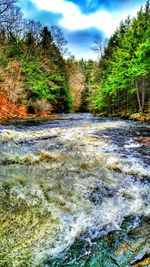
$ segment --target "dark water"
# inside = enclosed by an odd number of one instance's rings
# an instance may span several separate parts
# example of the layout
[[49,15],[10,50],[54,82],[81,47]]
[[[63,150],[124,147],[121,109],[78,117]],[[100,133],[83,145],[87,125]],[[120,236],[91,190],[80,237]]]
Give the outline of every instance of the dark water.
[[47,267],[60,266],[108,267],[115,266],[133,266],[139,262],[144,262],[142,266],[150,266],[149,246],[150,185],[149,181],[150,175],[150,150],[148,142],[143,142],[144,138],[150,137],[150,124],[122,120],[118,118],[99,118],[87,113],[82,114],[60,114],[57,120],[43,120],[15,121],[8,125],[0,125],[0,157],[1,211],[2,215],[0,236],[2,249],[0,256],[0,266],[43,266]]

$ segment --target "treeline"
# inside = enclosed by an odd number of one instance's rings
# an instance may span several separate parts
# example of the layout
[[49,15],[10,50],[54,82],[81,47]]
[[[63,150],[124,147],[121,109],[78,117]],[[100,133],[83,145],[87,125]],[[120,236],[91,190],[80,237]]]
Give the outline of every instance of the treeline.
[[146,5],[142,7],[135,18],[131,19],[129,17],[123,22],[121,22],[119,26],[109,40],[105,40],[101,36],[97,37],[92,48],[98,55],[99,61],[87,60],[89,61],[82,60],[76,61],[74,57],[67,60],[67,64],[69,63],[69,68],[71,71],[71,66],[75,69],[72,74],[73,86],[71,86],[71,90],[75,96],[75,101],[78,100],[78,105],[76,105],[78,111],[89,111],[98,113],[118,115],[129,117],[133,114],[138,113],[150,113],[150,1],[147,1]]
[[69,83],[72,96],[73,103],[72,110],[73,111],[87,112],[88,111],[92,112],[94,110],[95,106],[94,101],[98,94],[100,85],[101,83],[101,78],[100,74],[99,63],[92,60],[91,59],[87,60],[82,59],[80,60],[76,60],[74,56],[70,56],[66,61],[69,78]]
[[109,40],[107,45],[103,51],[102,56],[99,62],[99,73],[97,77],[100,81],[99,88],[99,94],[95,96],[94,109],[99,112],[105,112],[110,114],[114,114],[120,111],[124,111],[126,113],[147,112],[150,104],[149,100],[150,94],[150,1],[147,1],[146,5],[142,7],[135,18],[131,19],[129,17],[123,22],[121,22],[118,28]]
[[30,113],[40,113],[45,111],[68,112],[72,106],[72,100],[69,85],[69,80],[66,63],[63,57],[66,52],[66,41],[61,30],[58,27],[54,26],[50,28],[43,26],[38,22],[24,19],[16,0],[0,0],[0,91],[5,93],[8,96],[10,101],[18,105],[25,105]]
[[20,9],[17,5],[17,0],[0,0],[0,116],[3,103],[7,103],[5,96],[6,95],[10,102],[19,107],[20,106],[26,107],[27,113],[40,114],[55,112],[84,111],[88,111],[111,114],[128,114],[148,112],[150,95],[150,1],[138,12],[137,17],[131,19],[128,17],[118,28],[109,40],[97,39],[93,48],[99,55],[99,60],[95,62],[91,60],[77,60],[72,56],[65,60],[64,56],[67,52],[67,43],[60,28],[54,26],[49,28],[33,20],[28,20],[24,19]]

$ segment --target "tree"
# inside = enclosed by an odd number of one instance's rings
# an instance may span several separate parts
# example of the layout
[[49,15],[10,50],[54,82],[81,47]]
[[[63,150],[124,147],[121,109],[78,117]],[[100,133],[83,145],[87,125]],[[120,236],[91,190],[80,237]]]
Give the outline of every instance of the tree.
[[58,27],[56,26],[51,26],[50,31],[51,29],[51,32],[54,42],[58,48],[62,55],[64,55],[68,54],[68,50],[66,46],[67,46],[68,43],[64,37],[62,30]]
[[4,32],[5,36],[7,37],[10,33],[14,33],[18,35],[18,32],[19,34],[21,30],[22,18],[22,14],[19,7],[17,6],[16,5],[16,1],[14,0],[0,0],[0,32]]
[[28,35],[30,33],[33,37],[35,39],[36,43],[40,43],[41,38],[42,24],[39,22],[33,21],[35,20],[24,20],[23,23],[23,32],[24,36]]
[[122,109],[126,110],[126,112],[133,112],[137,111],[142,112],[145,110],[145,106],[148,101],[149,96],[150,70],[150,46],[149,48],[150,40],[149,38],[150,34],[150,1],[147,2],[144,8],[141,8],[136,17],[131,20],[129,17],[124,21],[126,22],[121,22],[119,26],[115,32],[110,39],[106,48],[105,48],[99,63],[99,72],[101,76],[101,82],[99,92],[99,94],[96,98],[95,104],[96,104],[95,108],[101,111],[105,111],[114,113],[118,112]]
[[52,44],[53,40],[51,33],[48,28],[49,27],[45,27],[42,29],[41,36],[41,45],[43,49],[49,52],[50,49]]
[[107,46],[108,40],[107,38],[103,38],[100,34],[98,37],[98,34],[95,38],[94,45],[90,48],[98,55],[98,59],[101,59],[104,53],[105,47]]
[[0,0],[0,16],[4,13],[8,11],[9,10],[14,7],[14,3],[15,5],[17,1],[15,0]]

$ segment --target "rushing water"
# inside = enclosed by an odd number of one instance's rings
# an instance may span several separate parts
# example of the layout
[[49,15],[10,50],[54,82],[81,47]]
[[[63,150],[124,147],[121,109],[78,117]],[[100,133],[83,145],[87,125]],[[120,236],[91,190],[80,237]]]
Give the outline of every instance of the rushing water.
[[0,183],[1,187],[0,206],[1,217],[0,222],[0,266],[17,267],[31,266],[58,267],[76,266],[93,267],[133,266],[142,260],[146,262],[144,266],[150,266],[149,249],[150,245],[149,240],[150,190],[150,166],[150,155],[149,144],[141,142],[139,137],[148,137],[150,132],[150,125],[137,122],[123,120],[116,118],[97,118],[90,114],[60,114],[57,120],[43,120],[15,121],[8,125],[0,125]]

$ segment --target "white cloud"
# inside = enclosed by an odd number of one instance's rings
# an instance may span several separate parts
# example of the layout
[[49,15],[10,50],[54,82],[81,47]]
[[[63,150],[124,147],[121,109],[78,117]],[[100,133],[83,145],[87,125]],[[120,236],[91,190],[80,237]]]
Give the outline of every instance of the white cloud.
[[50,11],[54,13],[61,13],[63,16],[63,18],[59,20],[59,25],[62,27],[71,31],[79,30],[83,30],[91,27],[95,27],[99,30],[103,31],[107,37],[110,37],[117,27],[122,19],[125,19],[128,15],[132,16],[136,15],[137,10],[139,10],[139,5],[136,6],[133,10],[129,9],[130,10],[125,10],[122,12],[112,12],[112,13],[105,10],[98,10],[97,12],[90,14],[86,15],[81,13],[79,9],[74,3],[70,2],[64,2],[64,0],[32,0],[32,2],[36,4],[39,9]]

